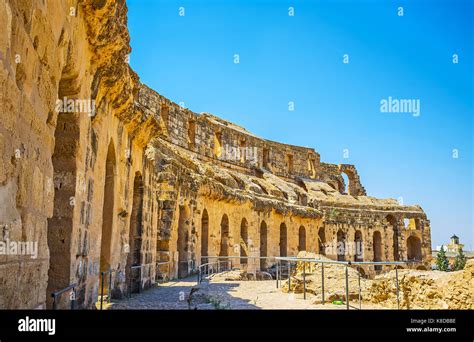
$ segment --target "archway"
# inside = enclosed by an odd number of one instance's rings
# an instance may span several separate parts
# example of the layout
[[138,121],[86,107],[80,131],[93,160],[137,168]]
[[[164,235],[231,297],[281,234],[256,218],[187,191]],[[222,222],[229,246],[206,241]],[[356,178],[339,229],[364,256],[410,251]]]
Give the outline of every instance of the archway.
[[[111,141],[108,148],[106,163],[106,168],[103,203],[102,220],[101,253],[100,251],[100,272],[107,271],[111,268],[111,249],[113,234],[113,229],[115,222],[115,214],[114,216],[115,208],[114,204],[115,196],[115,183],[116,165],[115,150],[113,142]],[[103,287],[107,289],[107,286]]]
[[230,244],[229,237],[229,222],[228,215],[224,214],[221,220],[221,234],[220,251],[219,256],[229,256],[229,242]]
[[341,172],[341,176],[343,180],[343,184],[341,181],[340,185],[343,187],[340,190],[341,193],[347,195],[351,194],[350,193],[350,181],[349,177],[345,172]]
[[247,264],[248,248],[248,225],[247,221],[244,217],[241,222],[240,237],[240,254],[242,257],[240,262],[243,264]]
[[185,205],[179,205],[178,231],[177,249],[178,253],[178,277],[181,278],[188,276],[189,272],[189,256],[188,249],[190,217],[190,212],[189,208]]
[[[52,302],[51,293],[66,287],[71,283],[71,255],[72,251],[74,212],[75,205],[80,205],[76,201],[77,167],[76,160],[78,144],[80,140],[80,125],[78,113],[58,112],[54,134],[54,151],[52,157],[54,192],[53,216],[48,219],[47,234],[47,241],[49,252],[49,262],[47,292],[46,296],[48,308],[52,308]],[[77,96],[77,77],[73,76],[74,71],[69,65],[63,69],[57,95],[61,100],[65,97],[73,98]],[[59,303],[58,308],[65,308],[70,305],[69,301]],[[87,231],[80,228],[79,234],[85,238]],[[81,301],[85,298],[76,298],[77,301]]]
[[345,235],[343,231],[341,230],[340,229],[337,233],[337,260],[340,261],[344,261],[345,259]]
[[415,236],[410,236],[407,240],[407,256],[408,260],[415,261],[421,261],[422,259],[421,242],[419,238]]
[[[376,262],[382,261],[382,249],[381,234],[379,231],[375,231],[373,235],[373,261]],[[381,265],[375,265],[375,270],[380,270],[382,269]]]
[[298,251],[306,251],[306,231],[304,226],[300,226],[299,229],[299,238]]
[[131,269],[132,266],[137,266],[141,264],[141,249],[142,243],[143,221],[143,193],[144,193],[142,177],[140,172],[136,172],[134,180],[132,212],[130,216],[129,239],[129,252],[127,258],[127,266],[126,270],[127,278],[127,283],[130,288],[130,292],[140,292],[141,272],[141,268]]
[[359,230],[358,229],[355,233],[355,239],[354,237],[355,247],[355,261],[363,261],[363,251],[364,253],[363,247],[363,243],[362,232]]
[[202,258],[203,257],[207,257],[208,255],[209,230],[209,218],[208,213],[206,209],[204,209],[201,220],[201,258],[202,263],[206,263],[208,262],[207,258]]
[[[267,229],[267,225],[265,221],[262,221],[260,227],[260,256],[263,257],[267,257],[267,233],[268,235]],[[266,269],[266,260],[264,259],[260,259],[260,269],[262,270]]]
[[393,251],[394,261],[398,261],[400,260],[399,253],[399,240],[398,235],[399,237],[399,231],[397,222],[396,218],[392,215],[388,215],[387,214],[386,219],[391,227],[392,227],[393,235],[393,246],[392,244]]
[[321,227],[318,232],[318,250],[319,254],[324,255],[326,255],[326,250],[325,252],[326,244],[325,231],[324,227]]
[[280,256],[287,256],[287,228],[285,223],[281,223],[280,228]]

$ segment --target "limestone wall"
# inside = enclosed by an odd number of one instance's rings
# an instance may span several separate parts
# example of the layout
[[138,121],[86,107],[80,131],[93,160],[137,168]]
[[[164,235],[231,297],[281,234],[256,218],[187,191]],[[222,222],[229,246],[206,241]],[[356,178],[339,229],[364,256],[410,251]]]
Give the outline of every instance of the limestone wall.
[[161,118],[162,129],[164,138],[174,144],[198,153],[202,157],[212,158],[226,163],[248,168],[257,166],[267,168],[277,175],[288,177],[298,176],[315,178],[319,164],[319,155],[314,149],[284,144],[263,139],[256,136],[241,127],[206,113],[197,114],[170,101],[144,85],[141,85],[139,96],[139,103],[143,110]]
[[[421,207],[400,205],[393,199],[382,200],[367,196],[354,166],[321,163],[319,154],[313,149],[264,140],[238,126],[209,114],[197,114],[182,108],[143,85],[126,62],[130,50],[125,1],[60,0],[38,1],[0,0],[0,19],[4,27],[0,33],[0,243],[37,243],[37,258],[17,253],[0,253],[0,308],[44,308],[52,305],[51,293],[75,283],[77,308],[92,308],[103,284],[107,294],[117,297],[151,285],[166,271],[156,262],[170,262],[170,277],[186,276],[200,264],[203,253],[210,256],[255,254],[264,256],[295,255],[299,250],[320,251],[323,245],[342,237],[346,242],[361,237],[364,242],[364,259],[374,260],[373,239],[378,236],[377,258],[384,260],[414,258],[426,263],[431,254],[429,222]],[[70,306],[70,292],[58,299],[61,308]],[[101,273],[112,269],[112,283],[101,281]],[[347,195],[341,173],[347,173],[350,181]],[[405,226],[404,219],[412,219],[416,224]]]

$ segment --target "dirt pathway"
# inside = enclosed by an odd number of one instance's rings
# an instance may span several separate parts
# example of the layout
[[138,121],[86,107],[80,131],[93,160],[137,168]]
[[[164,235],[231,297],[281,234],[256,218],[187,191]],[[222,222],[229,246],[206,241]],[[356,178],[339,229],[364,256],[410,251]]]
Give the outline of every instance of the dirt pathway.
[[[346,309],[346,305],[337,305],[328,303],[324,305],[314,303],[314,299],[310,294],[305,301],[302,294],[291,294],[283,293],[275,287],[275,281],[233,281],[211,280],[197,285],[195,277],[189,278],[158,285],[139,294],[133,294],[131,299],[126,299],[114,302],[110,309],[153,309],[186,310],[190,309],[204,310],[227,309],[324,309]],[[358,306],[356,302],[351,304]],[[363,308],[370,308],[364,305]]]

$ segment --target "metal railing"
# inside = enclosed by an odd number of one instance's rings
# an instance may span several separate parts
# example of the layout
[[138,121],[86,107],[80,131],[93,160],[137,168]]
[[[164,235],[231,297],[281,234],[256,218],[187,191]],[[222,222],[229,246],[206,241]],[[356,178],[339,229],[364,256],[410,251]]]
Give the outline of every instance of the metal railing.
[[[361,278],[360,265],[372,265],[377,266],[390,265],[395,266],[396,298],[397,296],[397,308],[400,309],[399,283],[398,276],[398,266],[413,263],[413,261],[399,261],[395,262],[383,261],[378,262],[362,261],[343,261],[327,260],[307,258],[287,257],[275,257],[277,261],[277,272],[276,287],[281,286],[281,271],[282,267],[281,262],[284,261],[288,263],[288,292],[291,292],[291,264],[300,262],[303,263],[303,270],[302,274],[303,282],[303,296],[306,300],[306,263],[317,263],[321,264],[321,301],[323,305],[325,304],[324,277],[324,264],[333,264],[345,266],[345,299],[347,311],[351,307],[357,309],[361,309]],[[349,291],[349,275],[348,268],[351,266],[357,266],[358,274],[358,302],[359,306],[358,308],[350,305]]]
[[70,290],[69,297],[71,304],[70,309],[73,310],[75,309],[76,293],[75,289],[77,285],[78,284],[75,283],[71,284],[67,287],[52,293],[51,292],[51,296],[53,299],[52,308],[53,310],[57,310],[58,301],[58,297]]
[[107,299],[107,303],[111,303],[112,279],[112,274],[117,271],[116,270],[110,269],[109,270],[101,272],[101,282],[100,303],[100,310],[103,310],[104,294],[104,284],[106,279],[106,275],[108,278],[108,284]]
[[[199,285],[204,278],[212,274],[232,270],[234,266],[240,266],[234,268],[241,269],[243,264],[247,269],[250,267],[249,262],[242,263],[243,259],[248,261],[251,260],[267,260],[271,259],[275,262],[275,257],[240,256],[202,256],[201,259],[207,261],[207,262],[201,264],[198,268],[197,277],[197,281]],[[258,266],[254,265],[253,272],[256,275],[257,268],[260,268],[260,263]],[[237,262],[233,262],[234,258],[238,260]],[[225,265],[227,267],[221,267],[221,265]],[[214,261],[208,261],[214,259]]]
[[231,270],[232,268],[232,264],[231,260],[226,260],[222,261],[218,260],[216,260],[203,264],[202,264],[198,267],[197,280],[197,284],[201,283],[205,276],[208,277],[209,275],[225,271]]

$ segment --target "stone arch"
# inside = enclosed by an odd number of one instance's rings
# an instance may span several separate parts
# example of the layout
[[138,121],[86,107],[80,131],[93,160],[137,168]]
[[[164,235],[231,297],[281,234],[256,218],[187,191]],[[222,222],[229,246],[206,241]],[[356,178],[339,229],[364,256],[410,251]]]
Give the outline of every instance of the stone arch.
[[366,195],[365,188],[361,185],[360,178],[354,165],[348,164],[340,164],[338,167],[342,177],[347,177],[344,184],[348,187],[345,189],[345,193],[354,196],[361,196]]
[[203,261],[202,257],[207,256],[208,256],[209,250],[208,252],[209,238],[209,217],[208,213],[206,209],[204,209],[202,215],[201,219],[201,259],[203,263],[208,263],[207,258]]
[[326,242],[325,231],[324,227],[320,227],[318,233],[318,253],[322,255],[325,255],[326,253],[325,248]]
[[132,211],[130,217],[127,264],[126,272],[127,276],[127,283],[130,288],[130,292],[140,292],[141,272],[141,268],[131,269],[132,266],[140,265],[142,261],[141,250],[142,245],[143,223],[143,201],[144,189],[142,176],[140,172],[136,172],[133,185],[133,194]]
[[190,267],[189,262],[189,255],[188,244],[189,240],[190,212],[190,208],[186,205],[179,205],[178,230],[177,248],[178,254],[178,277],[181,278],[188,276]]
[[241,221],[240,232],[240,255],[243,257],[240,262],[243,264],[247,264],[248,248],[248,223],[247,221],[244,217]]
[[340,228],[337,233],[337,260],[340,261],[344,261],[345,259],[345,254],[346,250],[345,245],[345,235],[344,233]]
[[285,223],[281,223],[280,228],[280,256],[287,256],[287,227]]
[[397,220],[393,215],[390,214],[386,216],[386,219],[391,227],[393,232],[393,242],[392,247],[393,251],[394,261],[398,261],[400,260],[399,253],[399,230]]
[[113,141],[111,140],[108,147],[106,162],[105,180],[103,201],[102,220],[102,233],[101,240],[100,263],[100,271],[107,271],[111,268],[112,258],[111,248],[112,244],[113,232],[115,224],[115,198],[116,176],[116,160],[115,149]]
[[[373,233],[373,261],[376,262],[382,261],[382,239],[381,234],[378,230]],[[375,265],[375,270],[379,270],[383,268],[379,265]]]
[[[54,151],[52,157],[54,191],[53,216],[48,219],[47,234],[48,247],[50,256],[48,274],[47,294],[48,308],[52,305],[50,293],[68,286],[71,281],[71,254],[73,237],[74,211],[76,201],[77,168],[76,159],[80,138],[80,125],[78,113],[58,112],[54,134],[55,140]],[[77,77],[72,77],[73,70],[67,65],[63,71],[58,90],[57,97],[61,100],[65,97],[76,97],[79,90],[76,86],[78,81]],[[49,122],[54,124],[54,114],[48,117]],[[81,234],[87,239],[87,229]],[[62,307],[63,302],[58,305]]]
[[407,242],[407,256],[408,260],[414,261],[418,261],[422,260],[422,256],[421,243],[420,239],[418,237],[412,235],[412,236],[408,237]]
[[[265,221],[262,221],[260,225],[260,256],[262,257],[266,257],[268,252],[267,249],[268,249],[267,242],[268,237],[268,232],[267,225]],[[264,259],[260,259],[260,269],[262,270],[266,269],[266,260]]]
[[349,177],[346,172],[341,172],[341,175],[342,181],[339,182],[340,189],[338,190],[342,193],[340,194],[346,194],[346,195],[350,194],[350,185],[351,181]]
[[299,240],[298,247],[298,251],[306,251],[306,230],[304,226],[300,226],[299,228],[298,237],[298,242]]
[[227,214],[222,215],[221,224],[221,234],[220,251],[219,256],[229,256],[230,237],[229,220]]
[[359,230],[358,229],[355,233],[354,241],[355,243],[355,261],[363,261],[363,251],[364,253],[363,244],[363,236],[361,231]]

